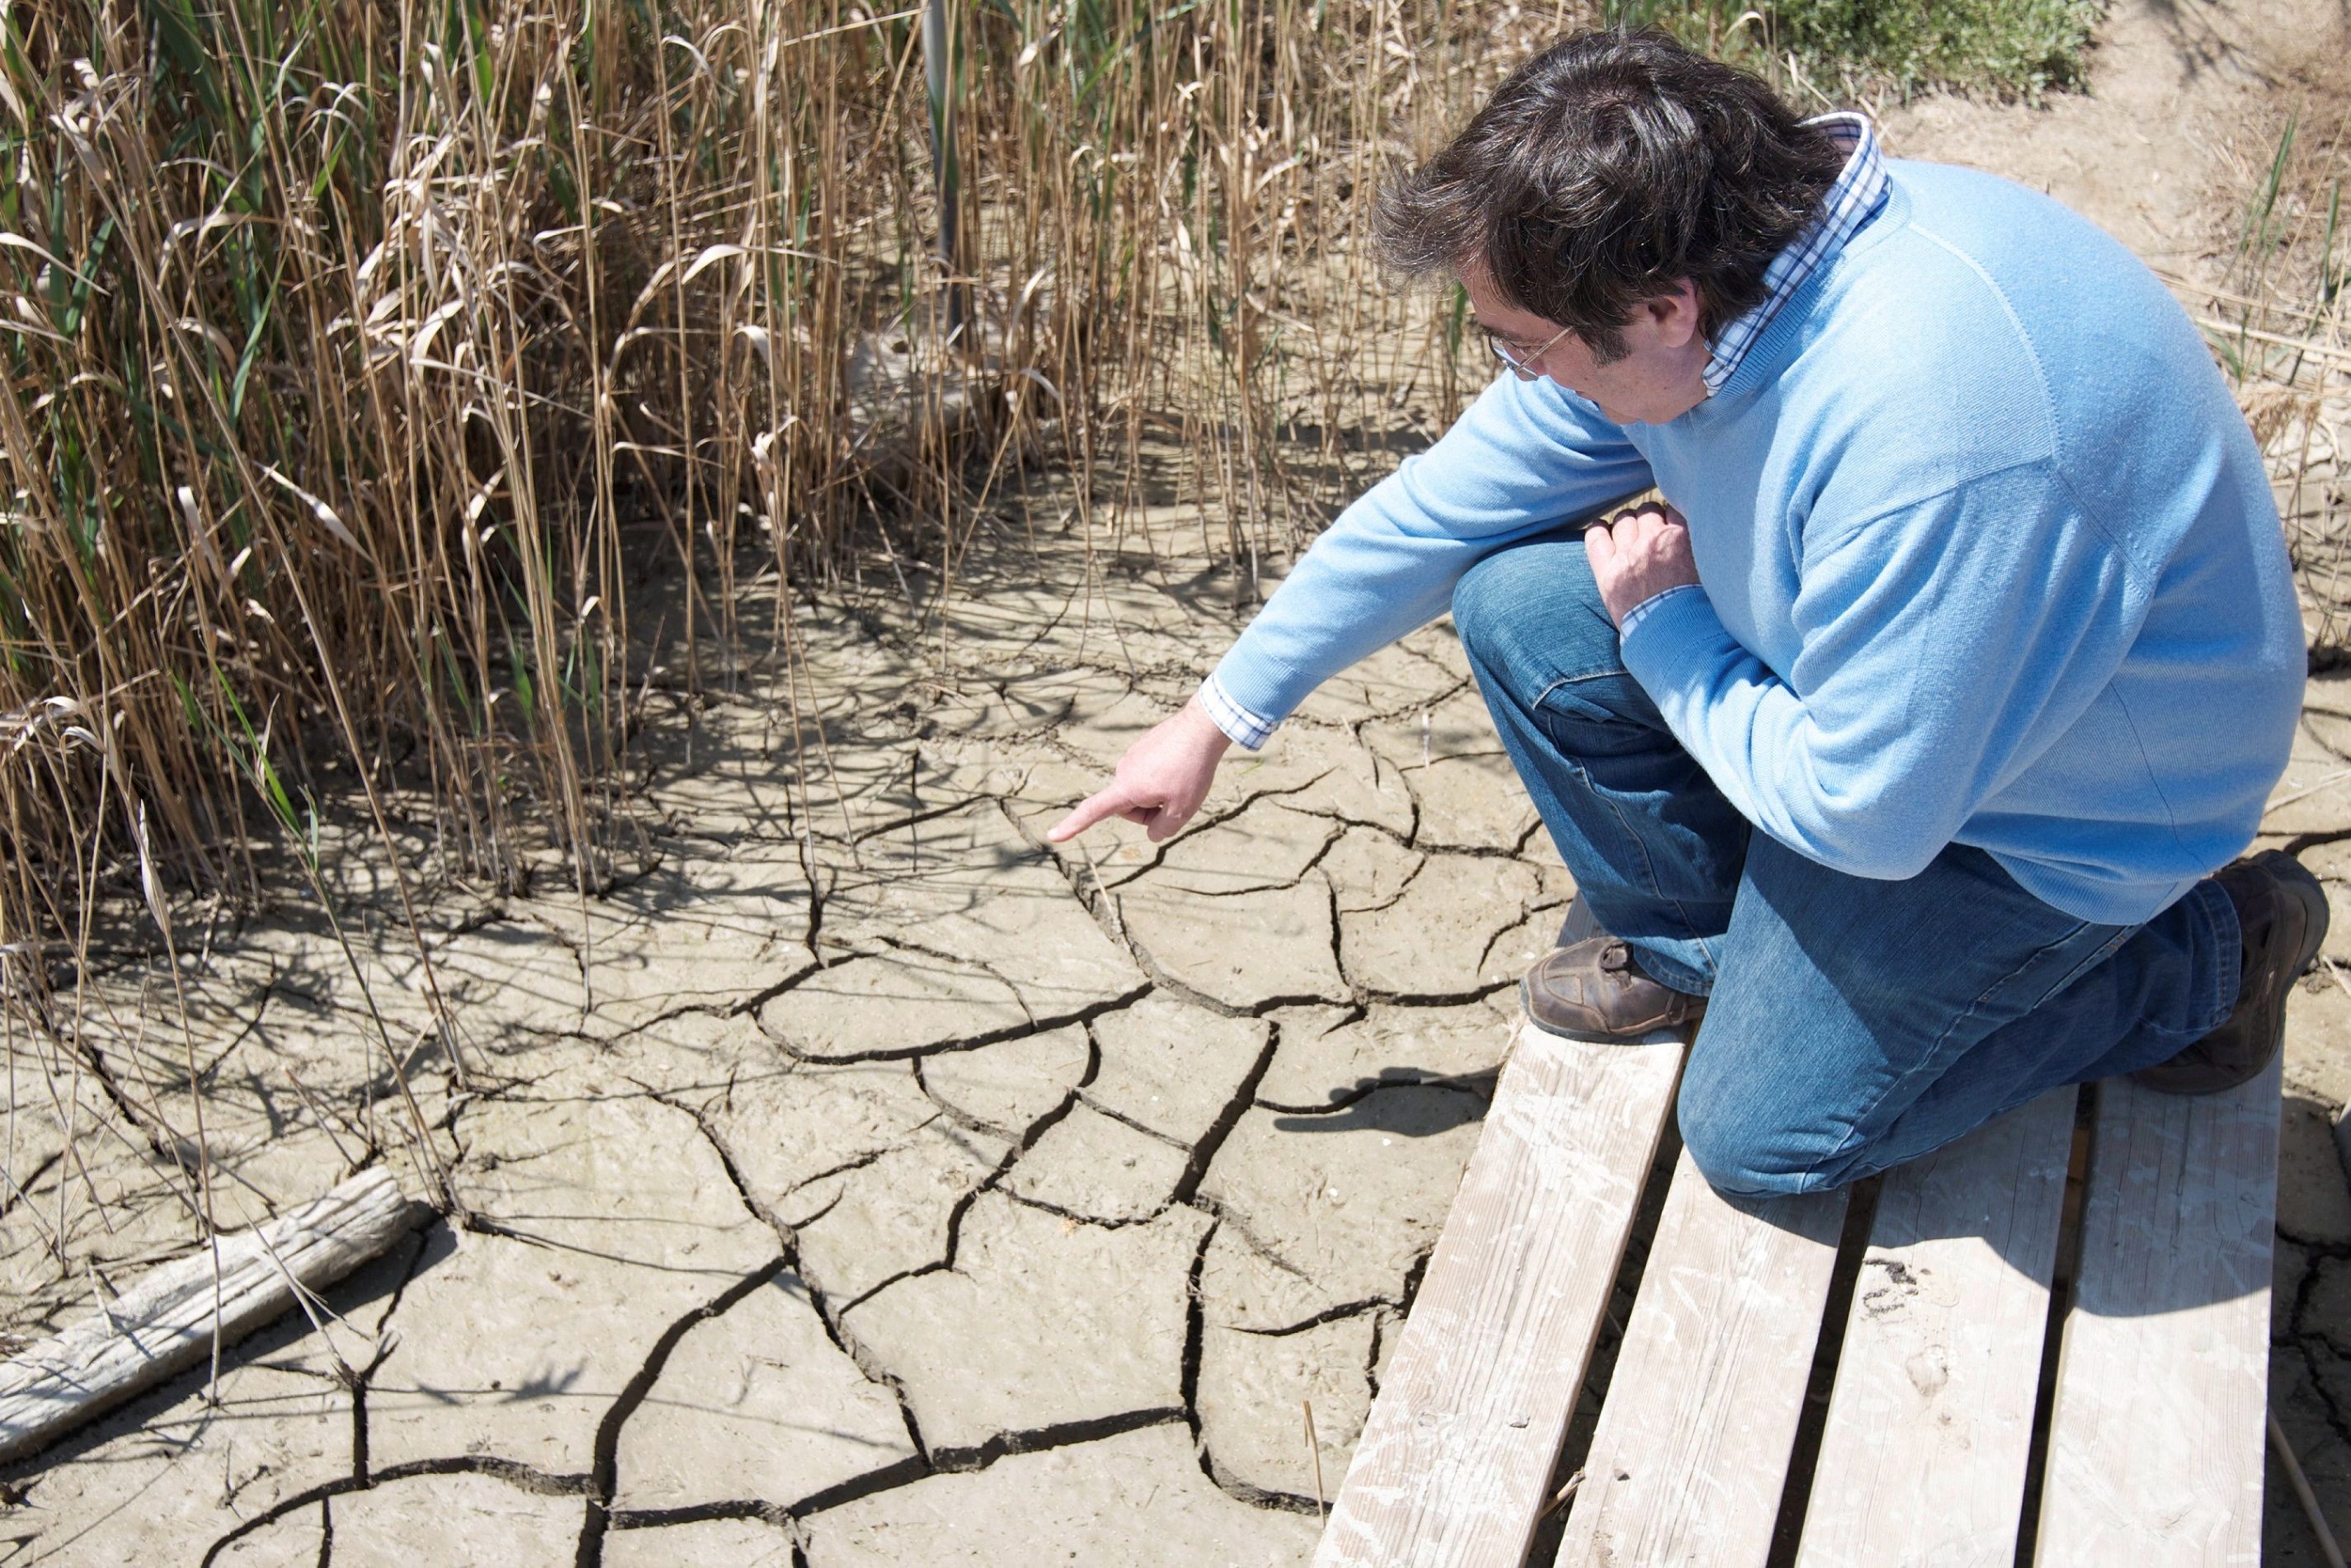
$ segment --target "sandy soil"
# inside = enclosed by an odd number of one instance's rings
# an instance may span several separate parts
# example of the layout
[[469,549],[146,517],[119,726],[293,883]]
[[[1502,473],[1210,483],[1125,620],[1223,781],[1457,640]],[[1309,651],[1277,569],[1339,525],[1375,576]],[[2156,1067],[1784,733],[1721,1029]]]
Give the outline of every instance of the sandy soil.
[[2054,98],[2038,110],[1940,97],[1887,111],[1883,127],[1891,150],[1901,155],[1977,165],[2043,190],[2095,219],[2161,272],[2200,284],[2218,283],[2217,267],[2232,246],[2250,194],[2289,112],[2314,105],[2314,126],[2330,126],[2343,108],[2341,59],[2346,14],[2341,0],[2117,0],[2095,37],[2088,93]]
[[[0,1208],[0,1329],[37,1333],[193,1240],[157,1126],[185,1124],[185,1051],[196,1051],[227,1215],[248,1219],[321,1192],[357,1161],[381,1157],[417,1184],[442,1165],[462,1209],[333,1293],[334,1336],[281,1324],[233,1355],[215,1407],[188,1378],[0,1477],[0,1563],[810,1564],[1301,1564],[1311,1548],[1316,1471],[1335,1486],[1483,1113],[1518,973],[1543,946],[1570,886],[1498,748],[1449,632],[1434,627],[1332,683],[1261,757],[1228,766],[1201,824],[1164,849],[1123,828],[1056,855],[1035,834],[1197,681],[1233,632],[1236,581],[1170,549],[1089,572],[1066,534],[980,564],[954,613],[955,664],[943,667],[886,608],[819,612],[805,628],[841,806],[823,808],[811,874],[783,784],[785,690],[758,682],[662,734],[639,867],[605,900],[550,895],[435,904],[430,977],[360,861],[344,867],[354,964],[315,913],[292,906],[184,963],[186,1039],[165,971],[134,967],[92,987],[83,1041],[103,1069],[60,1093],[127,1133],[69,1157],[54,1117],[14,1116],[7,1167],[29,1196]],[[2049,187],[2173,270],[2193,275],[2226,240],[2242,146],[2272,133],[2285,43],[2334,26],[2331,6],[2121,4],[2102,34],[2093,95],[2036,110],[1937,100],[1889,116],[1898,152],[1978,162]],[[2343,1534],[2351,1523],[2351,1197],[2332,1126],[2351,1094],[2351,979],[2330,967],[2299,998],[2290,1038],[2273,1375],[2279,1407]],[[2303,744],[2269,825],[2346,899],[2330,957],[2351,959],[2351,683],[2315,685]],[[2272,1477],[2268,1561],[2319,1561],[2281,1480]],[[463,1039],[454,1064],[427,1030],[429,983],[455,1003]],[[98,1270],[60,1278],[46,1243],[60,1228]],[[1156,514],[1164,545],[1193,520]]]

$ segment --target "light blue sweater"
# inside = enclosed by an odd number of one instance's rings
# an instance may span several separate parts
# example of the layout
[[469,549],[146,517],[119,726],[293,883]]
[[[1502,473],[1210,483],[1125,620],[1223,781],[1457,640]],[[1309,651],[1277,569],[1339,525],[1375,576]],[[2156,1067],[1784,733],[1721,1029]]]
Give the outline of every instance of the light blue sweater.
[[1857,876],[1908,878],[1955,841],[1988,851],[2035,895],[2084,919],[2123,925],[2146,920],[2247,845],[2288,755],[2305,674],[2304,641],[2281,528],[2259,451],[2197,331],[2157,279],[2105,234],[2052,201],[1992,176],[1950,167],[1896,162],[1886,205],[1780,309],[1719,393],[1667,424],[1619,427],[1555,382],[1499,378],[1445,436],[1352,506],[1306,554],[1217,669],[1227,695],[1258,715],[1279,720],[1332,673],[1445,612],[1453,584],[1479,559],[1653,481],[1687,517],[1703,590],[1658,600],[1623,643],[1624,661],[1716,784],[1761,831],[1820,862]]

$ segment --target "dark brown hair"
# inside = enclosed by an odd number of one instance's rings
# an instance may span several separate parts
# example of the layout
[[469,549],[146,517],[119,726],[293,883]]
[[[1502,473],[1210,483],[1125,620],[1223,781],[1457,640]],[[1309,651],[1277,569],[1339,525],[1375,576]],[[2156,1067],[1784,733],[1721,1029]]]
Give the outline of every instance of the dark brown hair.
[[1604,30],[1567,37],[1516,69],[1449,145],[1383,193],[1379,213],[1379,242],[1390,264],[1411,276],[1482,267],[1505,302],[1573,329],[1603,363],[1624,353],[1621,329],[1642,301],[1667,293],[1685,277],[1695,283],[1708,335],[1761,301],[1767,265],[1814,216],[1846,159],[1844,150],[1821,128],[1804,125],[1763,81],[1653,32]]

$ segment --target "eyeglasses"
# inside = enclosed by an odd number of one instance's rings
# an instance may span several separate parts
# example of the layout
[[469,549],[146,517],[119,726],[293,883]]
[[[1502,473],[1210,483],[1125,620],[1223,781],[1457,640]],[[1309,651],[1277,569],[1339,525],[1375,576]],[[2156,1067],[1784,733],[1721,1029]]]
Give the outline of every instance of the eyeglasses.
[[1489,334],[1489,343],[1497,356],[1520,380],[1531,382],[1541,379],[1540,362],[1550,349],[1571,332],[1573,328],[1563,328],[1539,347],[1522,356],[1516,354],[1501,338]]

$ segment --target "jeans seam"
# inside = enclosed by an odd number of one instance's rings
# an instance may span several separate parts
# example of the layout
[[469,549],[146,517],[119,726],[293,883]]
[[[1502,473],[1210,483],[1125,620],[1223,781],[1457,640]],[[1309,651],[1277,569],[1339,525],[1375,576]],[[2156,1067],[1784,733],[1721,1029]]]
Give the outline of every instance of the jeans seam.
[[[1696,944],[1709,964],[1719,970],[1719,963],[1708,939],[1699,935],[1683,902],[1664,893],[1646,839],[1630,823],[1623,806],[1608,793],[1593,786],[1588,773],[1581,765],[1562,755],[1562,761],[1583,778],[1587,789],[1593,796],[1605,801],[1625,835],[1638,847],[1654,899],[1671,907],[1683,923],[1686,939]],[[1677,989],[1680,988],[1652,974],[1650,977]],[[1711,977],[1708,982],[1710,992]]]
[[[2028,1014],[2046,1006],[2054,997],[2115,954],[2141,926],[2126,925],[2116,928],[2115,934],[2053,983],[2024,1011]],[[2085,921],[2084,929],[2098,923]]]
[[[1719,956],[1714,953],[1710,939],[1700,935],[1682,901],[1665,894],[1646,839],[1628,819],[1621,803],[1594,785],[1588,770],[1552,737],[1549,737],[1561,762],[1577,775],[1590,794],[1606,802],[1625,835],[1638,847],[1653,898],[1672,907],[1684,925],[1685,939],[1696,944],[1707,962],[1719,971]],[[1630,674],[1621,669],[1560,677],[1544,685],[1527,706],[1529,714],[1542,714],[1544,702],[1562,688]],[[1679,987],[1653,974],[1649,977],[1676,989]]]
[[2225,1005],[2215,999],[2207,1009],[2211,1021],[2196,1038],[2222,1025],[2241,1000],[2241,970],[2243,936],[2241,922],[2234,904],[2219,884],[2207,878],[2189,894],[2202,904],[2208,926],[2225,921],[2226,930],[2214,929],[2216,964],[2213,978],[2213,994],[2216,998],[2225,987],[2229,998]]

